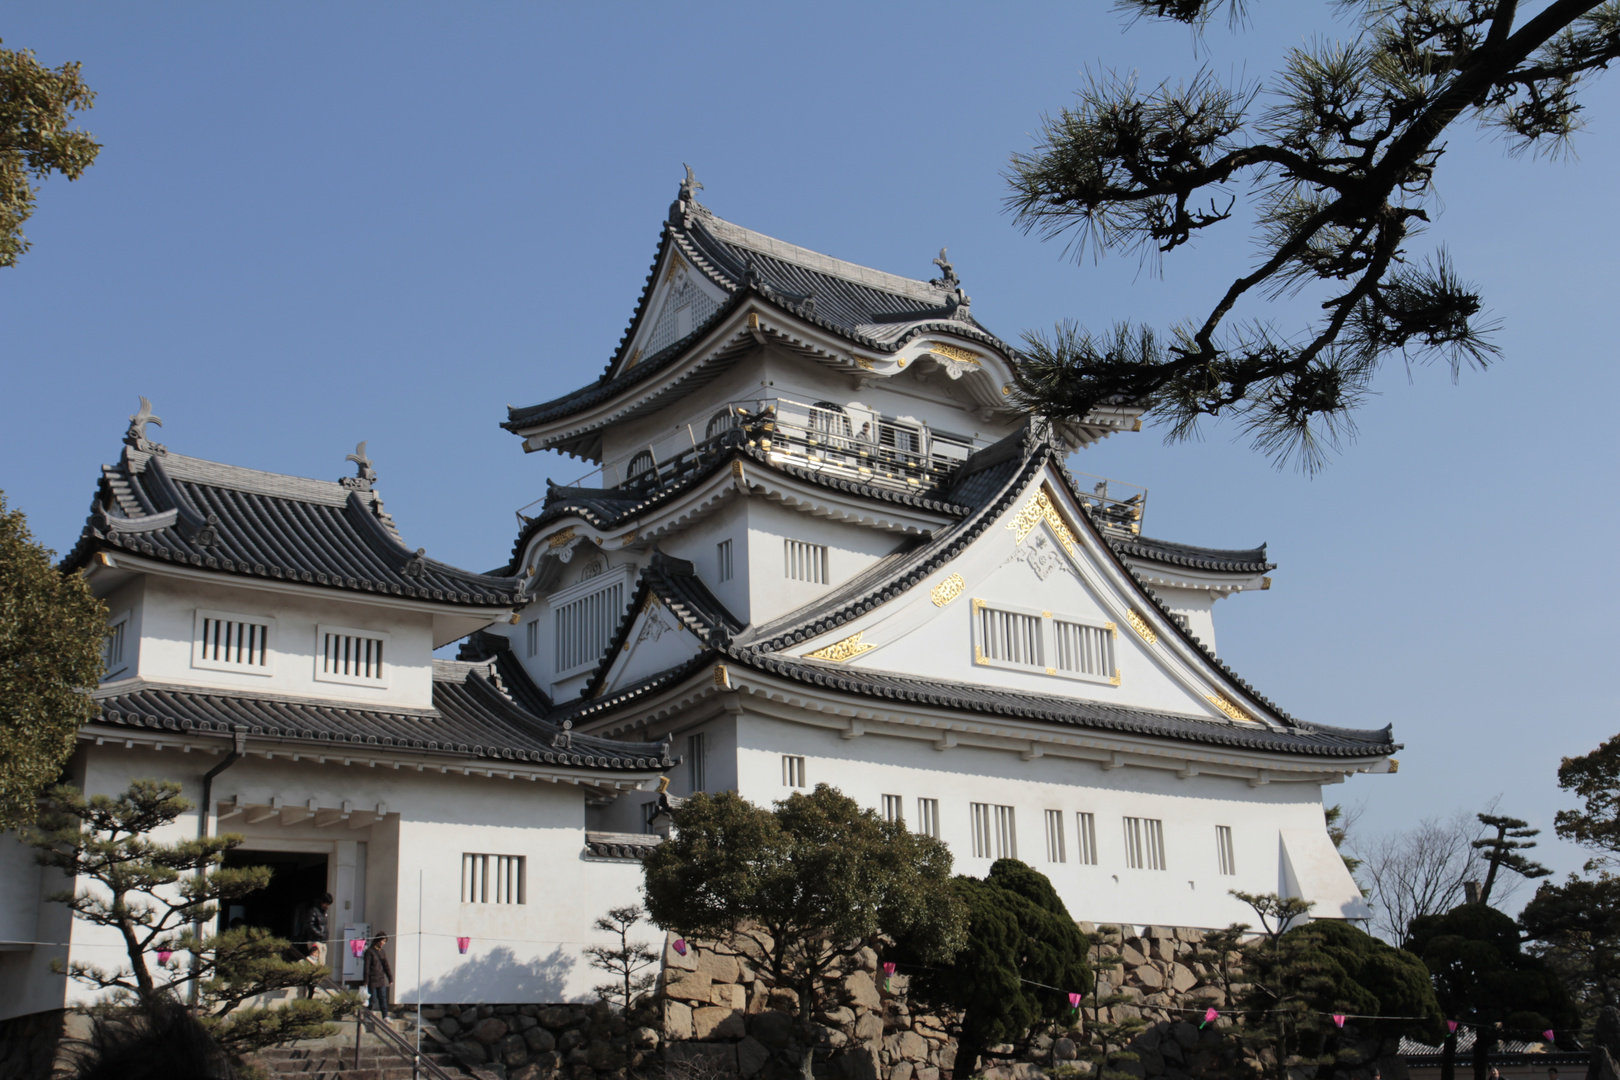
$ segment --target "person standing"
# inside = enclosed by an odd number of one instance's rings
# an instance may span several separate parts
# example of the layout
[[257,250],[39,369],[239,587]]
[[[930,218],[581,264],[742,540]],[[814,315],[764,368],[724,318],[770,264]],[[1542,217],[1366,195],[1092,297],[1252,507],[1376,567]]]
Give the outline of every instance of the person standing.
[[[324,966],[327,941],[327,912],[333,902],[333,896],[327,892],[309,907],[298,935],[298,949],[306,961],[318,966]],[[313,998],[313,986],[305,986],[305,998]]]
[[387,933],[378,933],[369,944],[364,955],[364,984],[369,992],[369,1009],[386,1017],[389,1005],[390,988],[393,981],[391,966],[386,953]]

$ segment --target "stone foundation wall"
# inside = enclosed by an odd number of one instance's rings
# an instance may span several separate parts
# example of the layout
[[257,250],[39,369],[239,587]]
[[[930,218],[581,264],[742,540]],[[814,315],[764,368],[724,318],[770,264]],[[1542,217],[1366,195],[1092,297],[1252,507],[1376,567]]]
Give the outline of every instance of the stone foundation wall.
[[83,1031],[68,1032],[65,1010],[52,1010],[10,1018],[0,1022],[0,1076],[10,1080],[48,1080],[56,1063],[60,1043],[66,1033],[81,1036]]
[[465,1066],[504,1074],[511,1080],[540,1080],[560,1076],[576,1080],[625,1077],[629,1070],[641,1070],[657,1060],[662,1043],[658,1011],[651,1006],[635,1010],[626,1018],[601,1002],[593,1005],[499,1005],[479,1004],[422,1006],[423,1026],[434,1025],[449,1042],[450,1052]]

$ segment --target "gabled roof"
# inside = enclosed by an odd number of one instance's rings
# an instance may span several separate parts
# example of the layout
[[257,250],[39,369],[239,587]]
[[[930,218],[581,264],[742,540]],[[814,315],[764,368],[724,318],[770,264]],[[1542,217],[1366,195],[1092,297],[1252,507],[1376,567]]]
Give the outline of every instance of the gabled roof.
[[1128,539],[1113,540],[1114,549],[1124,556],[1170,565],[1199,570],[1233,573],[1263,573],[1276,568],[1276,564],[1267,561],[1265,543],[1254,549],[1214,549],[1139,536]]
[[456,605],[507,606],[520,600],[520,582],[516,578],[475,573],[430,559],[406,546],[368,478],[322,481],[254,470],[175,454],[149,443],[150,450],[127,444],[118,464],[105,466],[90,518],[63,566],[72,570],[86,565],[97,550],[112,549],[201,570]]
[[673,481],[642,490],[549,486],[541,513],[525,521],[515,541],[509,563],[496,573],[514,574],[531,539],[554,522],[574,515],[601,529],[610,529],[679,499],[683,495],[738,461],[765,467],[780,474],[824,488],[905,507],[952,516],[967,514],[973,509],[952,496],[945,498],[933,497],[939,492],[915,492],[870,484],[772,459],[770,453],[744,441],[743,432],[732,432],[733,444]]
[[140,683],[123,687],[112,683],[96,694],[101,711],[91,723],[165,731],[228,734],[245,727],[248,737],[332,747],[337,753],[347,748],[385,748],[409,752],[627,772],[656,772],[674,766],[666,744],[637,743],[578,734],[525,710],[497,683],[488,664],[435,660],[433,684],[434,712],[410,712],[242,693]]
[[[508,407],[508,416],[501,426],[511,431],[555,420],[585,409],[625,389],[647,381],[684,355],[711,327],[723,321],[752,297],[880,355],[896,352],[921,333],[941,330],[982,343],[1012,358],[1014,350],[982,326],[969,314],[969,301],[941,251],[942,277],[927,281],[899,276],[823,255],[721,219],[699,203],[689,181],[671,209],[658,250],[630,324],[601,376],[592,383],[548,402],[523,407]],[[657,289],[657,270],[678,256],[728,297],[685,337],[646,357],[629,354]]]

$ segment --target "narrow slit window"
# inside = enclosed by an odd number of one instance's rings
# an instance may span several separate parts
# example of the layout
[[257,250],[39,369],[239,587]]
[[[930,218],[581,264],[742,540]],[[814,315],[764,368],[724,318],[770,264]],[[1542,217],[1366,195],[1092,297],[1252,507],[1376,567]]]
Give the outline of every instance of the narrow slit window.
[[717,580],[723,583],[732,580],[734,571],[733,556],[733,543],[731,538],[717,543]]
[[805,787],[805,759],[801,756],[784,755],[782,759],[783,769],[783,785],[792,788],[800,788]]
[[785,578],[823,585],[828,583],[827,556],[827,546],[789,539],[785,541]]
[[1051,863],[1066,863],[1065,833],[1062,810],[1048,809],[1045,813],[1047,853],[1047,861]]
[[705,766],[706,738],[705,733],[695,733],[687,737],[687,754],[690,788],[693,793],[706,790],[706,770]]
[[385,652],[387,634],[339,627],[321,626],[318,630],[319,654],[315,677],[320,680],[358,685],[386,685]]
[[1095,823],[1095,814],[1088,812],[1080,812],[1076,814],[1077,822],[1077,862],[1084,865],[1096,865],[1098,860]]
[[1040,616],[981,606],[978,611],[980,648],[984,657],[990,660],[1030,667],[1045,667]]
[[464,853],[462,860],[461,902],[479,904],[526,904],[525,885],[525,857],[521,856],[478,853]]
[[104,678],[118,673],[126,666],[124,656],[128,618],[124,617],[110,623],[103,645]]
[[539,619],[532,619],[526,625],[526,656],[531,659],[537,656],[539,651]]
[[1127,867],[1133,869],[1166,870],[1162,820],[1128,817],[1124,819],[1124,834]]
[[197,610],[192,663],[194,667],[262,675],[273,674],[272,654],[269,647],[275,621],[273,617],[241,615],[217,611]]
[[917,833],[938,839],[940,835],[938,803],[937,799],[927,798],[918,798]]
[[903,810],[903,800],[900,795],[882,795],[882,812],[884,820],[890,822],[904,823]]
[[1055,666],[1058,670],[1104,678],[1110,677],[1115,673],[1114,634],[1108,628],[1054,619],[1053,624]]
[[1218,825],[1215,828],[1219,874],[1228,876],[1235,875],[1235,856],[1233,846],[1232,831],[1230,826]]
[[973,853],[976,858],[1017,858],[1016,835],[1014,808],[1010,806],[971,803],[973,823]]

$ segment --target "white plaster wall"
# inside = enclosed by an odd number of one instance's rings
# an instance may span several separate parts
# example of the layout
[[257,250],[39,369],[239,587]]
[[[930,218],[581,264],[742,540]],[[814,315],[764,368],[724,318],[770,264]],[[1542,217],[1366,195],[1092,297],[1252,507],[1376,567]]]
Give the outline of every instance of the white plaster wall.
[[[883,794],[902,795],[907,824],[916,827],[918,798],[938,799],[941,837],[951,848],[957,872],[983,877],[994,859],[973,857],[970,803],[1014,806],[1018,857],[1049,876],[1076,920],[1222,927],[1236,921],[1253,921],[1252,911],[1227,893],[1232,889],[1261,893],[1279,891],[1279,831],[1288,828],[1326,831],[1319,786],[1308,783],[1274,783],[1255,789],[1240,780],[1203,776],[1181,779],[1172,771],[1129,767],[1106,771],[1095,764],[1047,757],[1025,762],[1014,752],[962,747],[939,751],[926,741],[871,735],[845,740],[836,732],[746,712],[738,721],[739,793],[760,806],[786,796],[781,759],[787,753],[806,757],[806,791],[827,782],[866,806],[881,810]],[[1125,864],[1123,820],[1126,815],[1163,820],[1167,870],[1128,869]],[[1082,810],[1095,814],[1098,864],[1077,863],[1076,814]],[[1045,810],[1062,810],[1068,862],[1056,865],[1046,858]],[[1232,827],[1236,875],[1219,875],[1214,826]]]
[[[411,1000],[417,988],[417,912],[428,935],[420,954],[427,1000],[514,1002],[587,999],[595,980],[580,950],[600,939],[591,922],[610,907],[633,901],[639,893],[639,865],[584,859],[585,793],[575,785],[341,764],[341,759],[264,759],[251,754],[218,776],[213,790],[217,801],[265,804],[277,796],[288,806],[342,807],[371,811],[385,802],[388,815],[359,829],[340,821],[323,829],[308,818],[288,826],[279,815],[250,825],[241,814],[216,824],[215,833],[242,833],[244,850],[320,852],[328,855],[328,889],[334,893],[333,934],[350,922],[364,920],[395,933],[396,1000]],[[0,953],[0,1018],[94,999],[94,993],[48,971],[51,958],[115,965],[125,954],[117,934],[69,919],[65,906],[40,902],[31,939],[71,945]],[[201,775],[221,759],[210,753],[133,748],[112,743],[84,750],[83,784],[90,793],[117,794],[136,778],[176,778],[194,804],[200,797]],[[526,856],[527,903],[512,907],[460,903],[461,856],[464,852]],[[191,812],[153,835],[164,842],[196,836],[197,817]],[[476,943],[466,958],[456,953],[455,936],[471,935]],[[3,869],[14,869],[15,853],[0,847]],[[426,903],[417,905],[419,880]],[[27,915],[12,918],[21,928]]]
[[1219,596],[1206,590],[1185,589],[1169,586],[1154,586],[1153,591],[1172,612],[1185,618],[1190,631],[1202,641],[1212,652],[1216,651],[1215,629],[1213,619],[1213,607]]
[[[660,542],[661,549],[670,555],[691,562],[696,573],[715,596],[744,625],[752,619],[752,604],[749,592],[750,553],[748,543],[748,513],[752,499],[739,498],[727,499],[719,509]],[[729,539],[732,543],[733,576],[724,582],[719,579],[718,544]]]
[[109,610],[108,625],[112,625],[121,618],[125,620],[122,662],[103,674],[103,682],[129,679],[139,670],[146,575],[138,575],[103,598]]
[[[432,616],[367,604],[230,586],[150,574],[141,606],[141,642],[137,673],[145,680],[261,694],[283,694],[413,708],[431,708]],[[271,637],[272,673],[267,675],[193,667],[193,645],[198,608],[252,616],[273,616],[276,621]],[[388,633],[384,656],[387,686],[376,687],[324,681],[315,677],[320,655],[317,627],[322,624]]]
[[[871,566],[874,562],[896,549],[902,541],[898,537],[857,526],[815,517],[762,499],[748,499],[747,511],[748,582],[751,620],[755,625],[766,623],[810,603]],[[827,583],[823,586],[786,577],[785,540],[789,539],[827,546]]]

